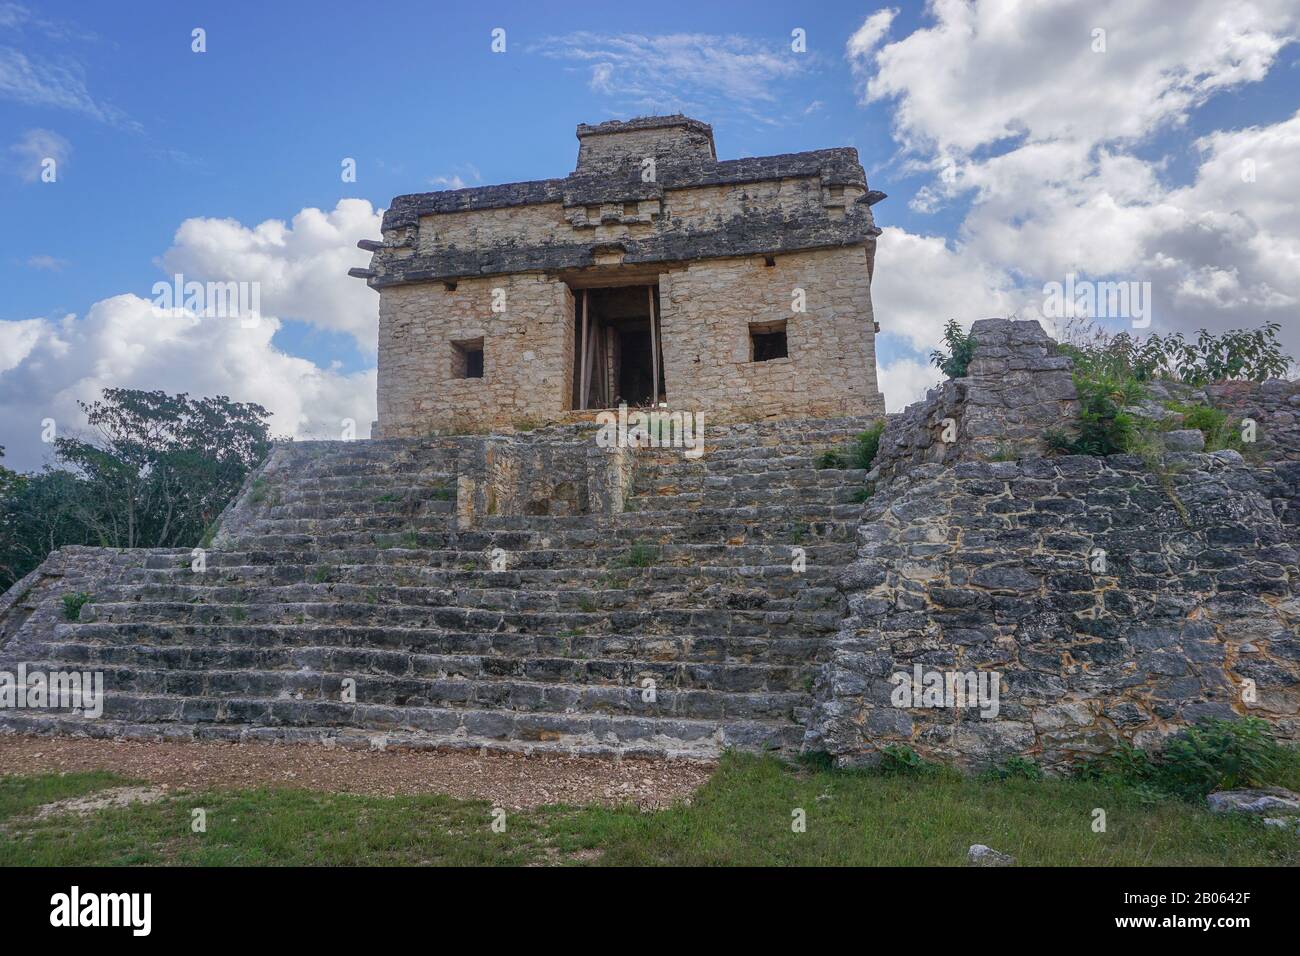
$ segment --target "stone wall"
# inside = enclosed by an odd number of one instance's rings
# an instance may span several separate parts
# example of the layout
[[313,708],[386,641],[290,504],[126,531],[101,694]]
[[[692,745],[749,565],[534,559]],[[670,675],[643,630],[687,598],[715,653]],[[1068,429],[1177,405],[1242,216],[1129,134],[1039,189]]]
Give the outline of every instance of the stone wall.
[[977,343],[965,377],[948,380],[929,392],[926,399],[891,417],[882,438],[876,462],[878,477],[885,478],[915,465],[1040,455],[1047,451],[1042,437],[1049,429],[1070,427],[1078,418],[1079,407],[1069,358],[1056,354],[1053,341],[1036,322],[1022,322],[1005,319],[976,320],[970,332]]
[[[1144,748],[1203,718],[1253,715],[1267,719],[1285,739],[1300,739],[1300,457],[1296,450],[1299,383],[1229,383],[1206,390],[1218,407],[1258,421],[1259,442],[1248,453],[1172,454],[1153,464],[1131,456],[1044,458],[1043,432],[1074,425],[1079,410],[1069,366],[1037,324],[983,319],[971,328],[978,344],[966,378],[948,381],[887,423],[874,471],[875,492],[863,515],[857,559],[841,578],[849,609],[819,680],[806,746],[828,751],[843,763],[872,762],[887,745],[905,745],[932,759],[980,764],[1021,754],[1060,767],[1127,741]],[[997,679],[997,706],[909,692],[942,685],[948,676],[988,697]],[[957,427],[943,440],[945,418]]]
[[[760,259],[706,260],[661,277],[663,350],[667,394],[671,407],[703,412],[708,422],[806,415],[820,417],[884,414],[883,399],[876,386],[874,336],[870,284],[864,249],[858,248],[814,251],[779,257],[770,268]],[[789,357],[753,362],[749,324],[785,321]],[[797,287],[805,292],[806,312],[792,312],[792,293]]]
[[457,521],[460,528],[471,528],[488,516],[573,516],[591,514],[608,515],[621,513],[630,490],[635,449],[598,447],[592,429],[568,428],[549,429],[545,435],[495,436],[463,440],[457,462]]
[[[452,290],[437,282],[391,289],[381,298],[378,385],[378,428],[371,437],[419,437],[437,430],[465,430],[557,419],[570,407],[569,383],[574,363],[573,297],[566,283],[538,274],[521,274],[494,278],[462,280]],[[482,378],[457,378],[453,370],[455,343],[482,339],[484,367]],[[501,290],[502,313],[493,311],[495,289]]]
[[1209,386],[1206,390],[1209,398],[1216,407],[1228,412],[1233,419],[1249,418],[1257,423],[1257,440],[1261,456],[1272,462],[1300,462],[1300,380],[1290,381],[1273,379],[1261,383],[1239,382],[1227,382]]
[[[1300,585],[1296,552],[1253,468],[1234,452],[1178,456],[1164,479],[1134,457],[1068,458],[919,466],[875,496],[862,517],[858,558],[842,579],[850,609],[819,682],[807,743],[848,763],[873,761],[884,746],[904,743],[927,757],[975,764],[1022,754],[1055,766],[1111,748],[1121,739],[1149,747],[1171,732],[1206,717],[1263,716],[1285,737],[1300,740]],[[913,675],[918,664],[924,672],[1000,675],[998,712],[983,717],[978,707],[900,706],[895,674]]]
[[[579,126],[579,163],[569,177],[396,197],[384,218],[382,239],[360,243],[374,254],[370,268],[352,271],[380,292],[377,437],[420,436],[435,430],[502,429],[520,422],[562,422],[571,405],[575,345],[573,289],[642,284],[660,286],[666,384],[670,404],[724,421],[744,417],[883,414],[876,378],[870,283],[877,229],[870,207],[884,195],[869,189],[855,150],[844,148],[718,162],[709,126],[679,115]],[[782,320],[788,321],[790,357],[759,364],[750,361],[749,322]],[[453,343],[484,338],[484,377],[468,381],[452,373]],[[807,312],[791,311],[795,288],[806,290]],[[504,313],[491,312],[494,289],[506,293]]]
[[[703,412],[710,422],[797,416],[884,415],[884,404],[875,379],[874,327],[866,253],[862,247],[796,253],[776,258],[773,267],[756,257],[702,260],[659,276],[665,390],[671,408]],[[536,273],[461,281],[451,291],[439,282],[388,289],[381,300],[378,426],[374,438],[417,437],[440,431],[499,429],[559,420],[571,406],[571,378],[574,366],[574,295],[565,283]],[[751,355],[750,323],[786,322],[789,358],[753,362]],[[453,342],[484,339],[484,377],[456,378],[453,373]],[[505,313],[491,312],[494,288],[504,290]],[[803,289],[806,312],[792,311],[794,289]]]

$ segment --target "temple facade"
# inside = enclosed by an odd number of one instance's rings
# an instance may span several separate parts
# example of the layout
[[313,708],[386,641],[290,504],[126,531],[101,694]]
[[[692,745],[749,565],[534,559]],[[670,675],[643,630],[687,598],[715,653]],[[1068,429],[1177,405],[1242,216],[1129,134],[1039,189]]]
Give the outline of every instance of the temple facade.
[[522,428],[589,416],[596,409],[653,405],[704,414],[714,422],[884,414],[877,384],[871,287],[877,229],[870,207],[885,196],[869,189],[855,149],[839,148],[765,157],[718,161],[711,126],[678,114],[578,126],[578,166],[567,178],[397,196],[383,218],[383,238],[359,243],[374,255],[369,268],[351,270],[380,294],[377,437],[416,437],[436,432]]

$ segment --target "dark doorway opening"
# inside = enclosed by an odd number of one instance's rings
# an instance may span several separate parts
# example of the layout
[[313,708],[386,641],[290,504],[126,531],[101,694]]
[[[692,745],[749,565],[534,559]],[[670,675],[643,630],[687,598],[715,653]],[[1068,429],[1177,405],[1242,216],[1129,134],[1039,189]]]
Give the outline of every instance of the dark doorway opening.
[[615,405],[620,397],[630,405],[649,405],[654,400],[651,385],[652,374],[651,345],[648,328],[644,331],[628,329],[619,330],[619,363]]
[[625,286],[575,289],[574,344],[574,368],[571,398],[574,409],[613,408],[621,404],[645,407],[667,399],[662,357],[663,353],[657,285],[623,285]]

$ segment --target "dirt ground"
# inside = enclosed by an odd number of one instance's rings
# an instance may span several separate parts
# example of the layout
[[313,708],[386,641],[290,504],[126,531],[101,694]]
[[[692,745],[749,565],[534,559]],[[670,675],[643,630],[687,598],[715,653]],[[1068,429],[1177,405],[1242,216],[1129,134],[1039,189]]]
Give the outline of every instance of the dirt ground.
[[0,736],[0,775],[103,770],[169,789],[241,789],[279,787],[385,796],[436,793],[464,799],[483,799],[508,809],[527,809],[547,804],[608,805],[632,804],[645,810],[660,808],[688,799],[712,774],[714,765],[692,761],[648,761],[464,751],[366,751],[308,745],[234,744],[215,742],[159,742],[50,737]]

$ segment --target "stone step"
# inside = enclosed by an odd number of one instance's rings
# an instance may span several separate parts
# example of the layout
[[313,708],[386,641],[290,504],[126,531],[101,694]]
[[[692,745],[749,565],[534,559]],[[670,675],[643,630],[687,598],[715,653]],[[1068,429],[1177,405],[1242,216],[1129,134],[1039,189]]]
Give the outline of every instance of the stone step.
[[[813,520],[796,517],[786,521],[718,523],[704,518],[691,522],[684,513],[680,524],[662,525],[658,512],[624,515],[645,520],[640,526],[610,526],[585,528],[530,530],[528,517],[486,519],[496,526],[471,532],[426,530],[395,532],[360,531],[317,534],[293,534],[270,532],[240,536],[231,547],[245,549],[253,546],[271,552],[330,551],[352,548],[427,550],[463,549],[471,552],[500,548],[507,551],[606,549],[616,540],[627,549],[637,545],[661,547],[674,543],[784,544],[789,545],[851,541],[857,538],[857,523],[842,516],[827,520]],[[858,515],[862,505],[835,506]]]
[[[204,554],[208,571],[247,568],[285,568],[286,581],[310,577],[318,566],[351,567],[488,570],[492,557],[489,540],[474,540],[474,547],[433,550],[351,548],[316,552],[230,551],[209,550]],[[679,566],[729,568],[752,567],[788,567],[794,556],[792,544],[735,544],[711,543],[670,543],[659,545],[655,567]],[[551,548],[505,549],[507,566],[514,573],[532,569],[597,570],[602,574],[626,564],[628,549],[621,545],[615,548],[588,547],[576,550]],[[809,568],[846,564],[856,553],[852,536],[841,542],[813,541],[800,545]],[[188,550],[138,552],[144,568],[191,571],[192,552]]]
[[339,518],[392,520],[398,527],[414,518],[425,520],[442,525],[455,510],[455,499],[407,500],[400,501],[348,501],[284,503],[267,508],[264,520],[281,522],[308,519],[316,522]]
[[[729,506],[710,506],[676,512],[669,511],[650,514],[630,512],[606,516],[590,515],[540,515],[487,516],[483,519],[484,529],[528,529],[539,535],[551,531],[580,530],[615,530],[649,528],[676,528],[675,518],[683,524],[706,520],[721,524],[801,520],[805,521],[856,520],[862,510],[851,503],[808,501],[806,496],[791,494],[786,502],[773,504],[774,495],[760,503]],[[243,536],[308,534],[371,533],[399,534],[409,530],[435,530],[446,526],[451,507],[444,507],[439,512],[422,515],[378,514],[316,518],[257,518],[242,532]]]
[[536,631],[460,630],[449,628],[372,627],[343,624],[324,625],[234,624],[175,624],[141,621],[125,623],[60,623],[54,627],[55,642],[66,647],[77,645],[172,647],[229,647],[264,648],[325,647],[413,653],[508,658],[565,657],[575,659],[641,660],[662,662],[767,664],[799,667],[819,659],[825,648],[825,636],[800,634],[776,637],[760,633],[743,635],[698,635],[684,632],[647,634],[616,631],[588,631],[575,628]]
[[662,486],[691,487],[703,490],[723,489],[736,490],[748,489],[765,490],[770,489],[837,488],[862,482],[867,472],[861,469],[820,469],[806,463],[798,467],[783,467],[770,470],[736,471],[675,468],[638,468],[635,475],[637,489],[651,489]]
[[330,623],[369,627],[432,627],[459,630],[590,630],[602,627],[628,633],[656,633],[703,632],[713,635],[760,636],[793,636],[832,633],[842,617],[839,609],[762,611],[709,608],[671,608],[633,609],[601,608],[599,599],[593,599],[590,611],[560,610],[521,610],[453,605],[427,607],[340,602],[313,602],[239,605],[166,602],[91,602],[81,610],[81,620],[90,623],[165,622],[179,624],[286,624]]
[[478,749],[514,752],[714,760],[725,750],[798,750],[804,729],[787,721],[709,721],[596,715],[568,715],[485,710],[367,706],[354,708],[350,723],[287,723],[282,717],[307,718],[308,713],[294,711],[283,702],[226,702],[122,695],[110,699],[115,716],[97,719],[22,711],[0,711],[0,726],[19,734],[58,734],[107,738],[188,740],[193,739],[239,742],[322,743],[352,748]]
[[[459,708],[498,707],[509,711],[628,715],[693,719],[792,720],[794,711],[811,700],[804,692],[766,691],[753,693],[657,686],[652,695],[640,686],[615,686],[608,683],[576,684],[522,680],[508,677],[464,678],[403,677],[350,672],[225,670],[221,669],[183,670],[142,667],[104,667],[105,716],[112,717],[108,701],[119,695],[145,695],[167,698],[195,698],[219,703],[231,700],[260,701],[268,705],[289,702],[318,716],[321,704],[336,707],[344,724],[354,704],[343,703],[345,690],[355,690],[355,701],[369,706]],[[59,661],[30,661],[29,670],[58,670]]]
[[388,493],[421,492],[435,493],[448,489],[455,490],[456,478],[454,473],[441,471],[401,475],[385,475],[343,476],[325,473],[308,477],[300,475],[265,480],[262,490],[264,496],[278,489],[283,496],[373,495],[378,497]]
[[[365,647],[200,645],[106,644],[71,641],[46,641],[24,648],[28,670],[92,669],[105,671],[105,679],[123,669],[191,674],[224,673],[284,673],[356,678],[377,676],[429,680],[519,680],[533,682],[612,686],[643,689],[643,680],[653,679],[656,689],[715,691],[725,693],[808,692],[814,663],[778,664],[705,661],[650,661],[633,658],[584,658],[565,656],[504,657],[492,654],[425,654]],[[119,690],[127,685],[111,681],[107,686]],[[338,687],[331,684],[327,693],[334,694]]]
[[235,606],[279,606],[321,603],[351,603],[364,606],[454,607],[535,611],[722,608],[775,611],[808,610],[840,606],[840,594],[830,581],[820,585],[786,568],[784,577],[770,577],[764,581],[711,580],[706,577],[674,581],[641,580],[629,585],[596,582],[588,587],[556,589],[523,589],[501,582],[494,586],[449,588],[314,582],[248,585],[195,581],[170,582],[160,584],[133,582],[105,586],[93,595],[92,606],[133,603]]
[[756,489],[733,492],[714,489],[689,491],[672,488],[656,491],[641,491],[626,500],[626,511],[662,513],[715,508],[741,508],[776,503],[784,500],[801,503],[806,506],[813,502],[819,502],[827,508],[856,503],[855,495],[864,486],[859,485],[832,488],[774,489],[770,495]]
[[[492,571],[487,559],[468,568],[447,568],[418,565],[378,565],[278,564],[218,566],[210,562],[206,572],[193,572],[186,554],[184,567],[136,568],[124,570],[121,585],[175,585],[213,588],[234,586],[263,587],[302,584],[365,585],[385,589],[417,587],[452,588],[500,588],[554,590],[586,590],[636,584],[681,587],[696,584],[789,589],[817,586],[833,587],[841,568],[831,563],[819,564],[814,557],[806,557],[806,569],[801,573],[792,572],[791,564],[722,566],[700,564],[692,566],[658,564],[647,567],[624,566],[573,568],[526,568]],[[393,594],[380,594],[386,601],[396,600]]]

